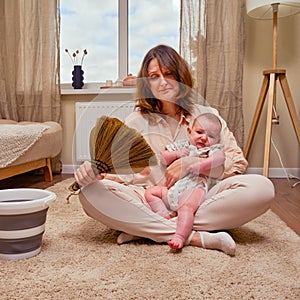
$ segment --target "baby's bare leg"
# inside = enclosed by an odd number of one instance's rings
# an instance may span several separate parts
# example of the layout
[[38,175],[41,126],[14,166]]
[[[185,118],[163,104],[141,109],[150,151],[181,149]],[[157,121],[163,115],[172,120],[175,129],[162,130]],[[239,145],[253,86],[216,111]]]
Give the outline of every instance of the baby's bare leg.
[[164,202],[164,200],[166,197],[168,192],[166,187],[158,186],[153,186],[148,188],[145,192],[145,197],[153,212],[154,212],[167,219],[170,219],[169,211],[166,206]]
[[180,196],[179,201],[179,206],[177,211],[178,217],[178,221],[176,231],[174,237],[168,243],[171,248],[178,249],[182,248],[187,238],[190,234],[192,230],[194,221],[194,215],[200,205],[204,200],[205,193],[204,189],[200,188],[196,188],[185,192]]

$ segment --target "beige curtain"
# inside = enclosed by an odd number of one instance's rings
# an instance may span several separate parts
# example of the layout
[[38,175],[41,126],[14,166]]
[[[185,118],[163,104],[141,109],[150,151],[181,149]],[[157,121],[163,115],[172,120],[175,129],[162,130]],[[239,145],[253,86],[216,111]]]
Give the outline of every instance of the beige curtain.
[[59,77],[59,0],[0,0],[0,7],[0,113],[0,118],[11,119],[18,121],[28,120],[29,121],[45,121],[49,120],[60,122],[61,116]]
[[212,107],[216,108],[227,122],[228,126],[233,133],[237,140],[238,144],[242,147],[244,142],[244,127],[242,99],[243,62],[244,50],[244,33],[245,5],[244,0],[181,0],[180,52],[190,65],[197,90],[208,102]]

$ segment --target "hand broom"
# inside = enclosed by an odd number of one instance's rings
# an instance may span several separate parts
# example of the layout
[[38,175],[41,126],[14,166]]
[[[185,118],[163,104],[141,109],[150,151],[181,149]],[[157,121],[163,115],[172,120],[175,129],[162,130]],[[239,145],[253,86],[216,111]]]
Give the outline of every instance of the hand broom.
[[[130,174],[139,172],[145,169],[146,167],[157,164],[155,154],[142,135],[138,133],[135,129],[129,127],[117,118],[113,118],[106,116],[101,116],[97,121],[90,134],[90,151],[91,161],[94,171],[99,173],[122,174]],[[74,193],[79,190],[81,186],[75,181],[68,189]],[[68,200],[71,195],[69,195],[67,199]]]

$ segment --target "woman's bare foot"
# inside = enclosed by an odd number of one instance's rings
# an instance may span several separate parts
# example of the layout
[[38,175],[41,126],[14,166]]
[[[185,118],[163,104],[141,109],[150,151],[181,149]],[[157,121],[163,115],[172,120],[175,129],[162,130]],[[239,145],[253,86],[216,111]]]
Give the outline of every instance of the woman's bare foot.
[[195,246],[206,249],[213,249],[221,251],[228,255],[233,256],[235,256],[236,249],[236,245],[234,241],[230,235],[228,233],[224,232],[213,233],[201,231],[196,231],[191,240],[189,244],[190,245]]

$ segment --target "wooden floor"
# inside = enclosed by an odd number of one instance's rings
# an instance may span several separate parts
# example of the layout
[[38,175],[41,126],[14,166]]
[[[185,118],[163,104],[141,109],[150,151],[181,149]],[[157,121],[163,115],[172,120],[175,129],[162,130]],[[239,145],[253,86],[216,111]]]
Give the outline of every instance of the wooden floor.
[[[271,209],[290,227],[300,236],[300,182],[298,185],[298,180],[293,179],[289,181],[286,179],[272,179],[275,187],[275,198],[272,205]],[[292,186],[293,184],[297,184],[293,187]]]
[[[272,179],[275,186],[276,195],[271,208],[273,212],[277,214],[282,220],[300,236],[300,183],[294,187],[290,187],[298,180],[276,179]],[[27,173],[25,174],[16,176],[8,179],[0,180],[0,189],[11,188],[20,188],[24,187],[31,188],[36,188],[45,189],[56,183],[71,177],[73,176],[70,174],[64,174],[54,175],[53,182],[51,183],[44,181],[43,176],[39,175],[34,175],[31,173]]]

